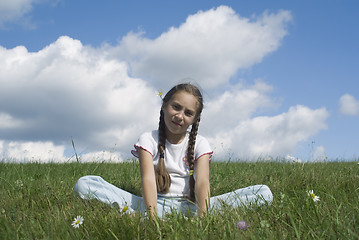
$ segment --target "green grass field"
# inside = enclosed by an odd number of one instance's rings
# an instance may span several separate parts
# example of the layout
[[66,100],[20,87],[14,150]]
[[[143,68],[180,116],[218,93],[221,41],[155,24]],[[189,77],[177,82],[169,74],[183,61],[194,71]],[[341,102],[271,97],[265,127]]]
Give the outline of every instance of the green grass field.
[[[275,199],[270,207],[246,209],[248,208],[224,209],[220,212],[200,218],[194,217],[186,218],[179,214],[173,214],[162,220],[151,221],[138,214],[132,215],[122,214],[116,209],[95,201],[83,201],[75,197],[72,189],[78,178],[84,175],[99,175],[109,182],[135,194],[141,195],[141,184],[138,161],[132,161],[118,164],[100,163],[83,164],[79,163],[59,164],[14,164],[0,163],[0,239],[7,239],[359,239],[359,165],[355,162],[299,163],[294,164],[277,162],[235,163],[211,162],[211,195],[216,195],[251,185],[266,184],[271,188]],[[72,228],[71,223],[78,214],[84,217],[84,223],[78,228]],[[249,228],[244,231],[236,228],[236,224],[240,219],[248,222]],[[314,202],[307,194],[307,190],[313,190],[316,195],[320,197],[320,201]]]

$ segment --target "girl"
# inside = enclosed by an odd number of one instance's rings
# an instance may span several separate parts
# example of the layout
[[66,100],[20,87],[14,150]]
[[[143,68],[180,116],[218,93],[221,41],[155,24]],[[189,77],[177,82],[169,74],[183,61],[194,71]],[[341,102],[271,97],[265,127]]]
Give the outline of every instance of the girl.
[[139,197],[118,188],[97,176],[86,176],[79,179],[75,186],[74,193],[84,199],[95,199],[131,211],[149,212],[152,218],[156,215],[160,217],[172,211],[197,214],[201,216],[209,210],[218,209],[224,204],[235,207],[255,204],[259,205],[272,202],[272,194],[269,188],[264,185],[253,186],[210,198],[209,165],[213,153],[207,140],[203,137],[197,134],[203,105],[202,94],[198,88],[190,84],[179,84],[172,88],[165,96],[162,103],[158,130],[142,134],[139,139],[132,154],[139,158],[142,184],[143,197]]

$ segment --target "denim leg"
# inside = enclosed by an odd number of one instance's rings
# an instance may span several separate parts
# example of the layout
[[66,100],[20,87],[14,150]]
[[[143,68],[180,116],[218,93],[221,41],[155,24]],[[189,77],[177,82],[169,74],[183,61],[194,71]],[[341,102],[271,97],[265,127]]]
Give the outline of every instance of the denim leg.
[[80,178],[77,182],[74,188],[74,193],[81,198],[86,200],[95,199],[109,205],[117,207],[122,209],[127,206],[129,212],[136,211],[145,212],[145,207],[142,198],[121,189],[107,182],[102,178],[98,176],[89,175]]
[[170,198],[172,197],[164,197],[158,196],[157,205],[157,214],[159,218],[162,218],[165,214],[169,214],[173,212],[185,214],[183,215],[195,215],[197,212],[197,207],[195,204],[184,198],[178,197]]
[[244,188],[238,189],[234,191],[217,196],[211,197],[210,200],[210,205],[212,210],[221,208],[224,204],[231,207],[250,206],[255,205],[259,206],[265,204],[271,204],[273,197],[272,193],[268,186],[264,185],[255,185]]

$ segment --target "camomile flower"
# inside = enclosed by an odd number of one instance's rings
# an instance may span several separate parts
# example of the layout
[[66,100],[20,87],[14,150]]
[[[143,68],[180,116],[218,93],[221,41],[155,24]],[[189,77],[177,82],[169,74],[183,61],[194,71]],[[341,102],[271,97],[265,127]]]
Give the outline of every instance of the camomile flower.
[[128,210],[128,207],[126,205],[122,210],[123,214],[124,213]]
[[16,180],[15,183],[17,187],[22,188],[24,186],[22,180]]
[[75,228],[79,228],[80,225],[83,224],[84,219],[83,217],[79,215],[79,216],[76,217],[72,223],[72,226]]
[[319,196],[317,196],[315,195],[313,190],[308,190],[310,191],[307,191],[308,196],[310,196],[314,202],[320,201]]
[[162,99],[163,99],[163,91],[161,90],[159,90],[155,93]]

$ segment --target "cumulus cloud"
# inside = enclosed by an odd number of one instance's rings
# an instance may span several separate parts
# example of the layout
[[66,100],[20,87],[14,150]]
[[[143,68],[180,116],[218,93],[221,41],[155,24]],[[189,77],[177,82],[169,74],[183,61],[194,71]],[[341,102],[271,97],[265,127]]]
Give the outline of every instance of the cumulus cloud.
[[313,110],[304,106],[298,105],[290,108],[288,112],[273,117],[265,116],[255,117],[247,120],[241,121],[230,130],[224,131],[209,138],[210,142],[215,148],[217,153],[220,158],[229,153],[234,153],[235,157],[250,160],[256,160],[260,157],[264,158],[282,156],[287,153],[294,153],[296,144],[307,139],[326,127],[325,121],[328,116],[327,110],[323,108]]
[[288,154],[289,155],[285,156],[284,160],[285,160],[290,163],[301,163],[302,161],[301,159]]
[[6,22],[13,21],[18,19],[22,17],[24,15],[32,10],[32,5],[36,2],[38,2],[38,0],[2,0],[4,1],[0,1],[0,29],[4,24]]
[[83,163],[84,162],[110,162],[114,163],[118,162],[122,162],[123,160],[122,154],[120,152],[102,151],[97,151],[95,152],[87,153],[80,156],[79,161]]
[[129,33],[115,46],[104,46],[97,48],[82,45],[81,41],[64,36],[38,52],[29,52],[23,45],[12,49],[0,48],[0,154],[5,159],[19,159],[19,161],[72,161],[76,159],[65,153],[72,150],[71,141],[73,137],[81,161],[111,161],[118,162],[128,158],[131,149],[141,133],[157,128],[160,106],[160,98],[154,93],[159,89],[167,90],[184,77],[192,77],[203,87],[206,98],[206,104],[200,128],[201,134],[208,137],[216,153],[216,159],[221,160],[226,153],[231,153],[241,158],[254,158],[265,155],[284,155],[293,153],[297,143],[305,140],[319,131],[326,128],[325,122],[328,114],[325,108],[311,109],[305,106],[294,106],[284,113],[273,116],[262,116],[280,106],[280,100],[271,96],[274,87],[260,79],[251,84],[237,83],[233,86],[230,81],[239,69],[248,68],[261,61],[266,56],[277,49],[287,32],[286,27],[291,18],[289,11],[273,13],[266,12],[257,18],[249,19],[241,17],[228,7],[223,6],[206,11],[201,11],[188,17],[186,21],[178,27],[173,27],[154,40],[145,38],[144,34]]
[[188,77],[193,78],[206,89],[211,89],[226,86],[230,78],[240,69],[247,68],[262,61],[264,57],[278,48],[283,38],[287,33],[286,27],[292,18],[290,12],[282,10],[275,13],[264,12],[261,16],[251,19],[241,17],[229,7],[221,6],[207,11],[201,11],[188,17],[185,22],[178,27],[172,27],[156,39],[147,39],[143,33],[130,33],[123,38],[116,50],[112,52],[114,56],[126,60],[131,68],[131,73],[135,76],[151,79],[154,84],[162,85],[162,87],[168,87],[180,79]]
[[129,147],[129,142],[134,142],[139,134],[139,129],[152,128],[158,113],[146,109],[160,108],[159,98],[154,94],[155,90],[150,87],[141,79],[131,78],[127,75],[127,64],[114,60],[106,60],[101,53],[90,47],[83,46],[80,41],[65,37],[61,37],[54,43],[38,52],[31,53],[21,46],[8,50],[1,47],[0,72],[0,136],[6,141],[52,141],[56,144],[62,145],[73,136],[77,145],[81,148],[101,151],[106,147],[116,145],[119,150],[123,151]]
[[13,119],[13,117],[5,113],[1,113],[0,111],[0,128],[5,129],[13,129],[22,125],[21,120],[17,120]]
[[12,141],[8,143],[1,141],[0,144],[0,154],[7,157],[1,160],[5,162],[33,162],[31,161],[50,162],[54,161],[57,162],[63,162],[66,160],[64,156],[64,146],[55,146],[52,142],[46,141],[48,142],[18,142]]
[[327,159],[327,157],[325,152],[325,148],[322,146],[318,146],[318,148],[317,146],[312,154],[312,161],[323,162],[321,161],[326,161]]
[[359,101],[355,99],[356,98],[349,94],[345,94],[339,98],[339,110],[342,114],[349,115],[359,115]]
[[247,120],[262,111],[275,109],[279,104],[280,100],[273,98],[269,95],[273,89],[273,87],[261,80],[257,80],[253,85],[247,85],[240,83],[233,86],[229,89],[220,94],[208,98],[208,101],[205,102],[205,109],[203,113],[202,124],[201,128],[207,132],[228,131],[232,130],[234,126],[237,126],[239,122]]
[[43,3],[50,4],[53,6],[56,6],[60,0],[1,0],[0,3],[0,29],[5,27],[6,23],[15,22],[19,22],[24,25],[32,28],[35,26],[31,21],[31,16],[29,16],[29,15],[33,9],[35,4],[39,4]]

